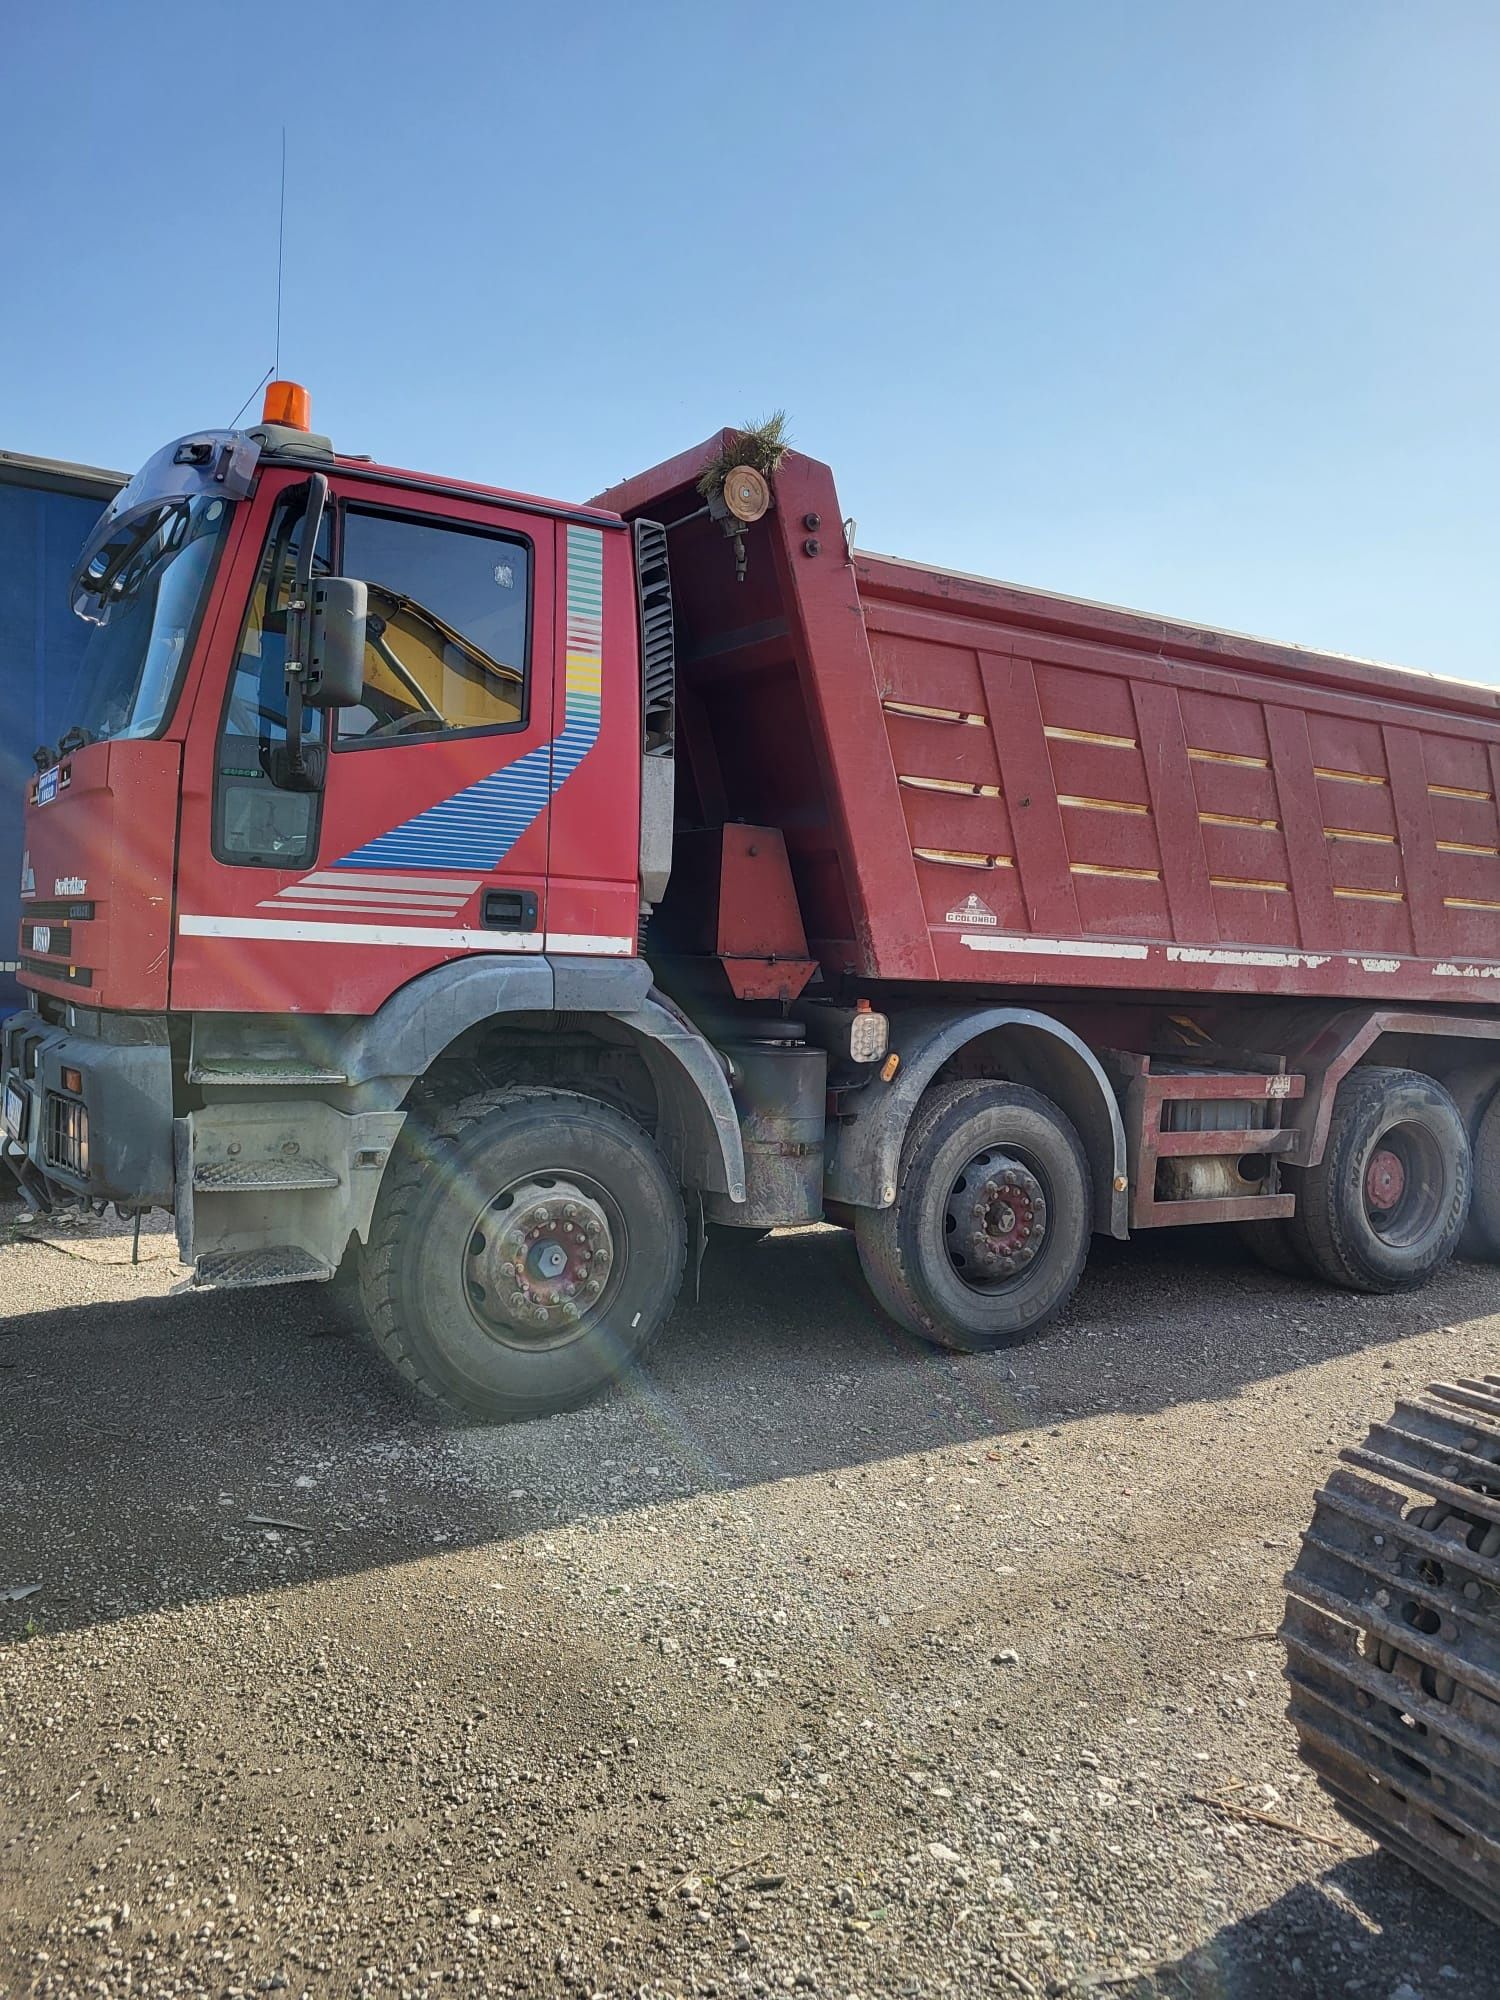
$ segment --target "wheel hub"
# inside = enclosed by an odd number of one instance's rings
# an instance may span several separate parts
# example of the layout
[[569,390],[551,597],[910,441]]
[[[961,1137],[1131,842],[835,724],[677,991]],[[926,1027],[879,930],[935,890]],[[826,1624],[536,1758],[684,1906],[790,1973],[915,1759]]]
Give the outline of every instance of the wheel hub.
[[1400,1155],[1388,1148],[1378,1148],[1368,1162],[1365,1178],[1365,1192],[1367,1204],[1374,1211],[1383,1213],[1394,1209],[1402,1199],[1406,1185],[1406,1170]]
[[998,1153],[981,1154],[959,1177],[945,1211],[949,1253],[965,1275],[983,1281],[1015,1276],[1035,1258],[1045,1239],[1048,1218],[1045,1192],[1038,1178],[1017,1159]]
[[613,1233],[603,1205],[576,1186],[561,1180],[521,1182],[506,1190],[482,1216],[470,1238],[466,1258],[468,1295],[482,1317],[505,1333],[543,1339],[574,1328],[602,1296],[615,1256]]

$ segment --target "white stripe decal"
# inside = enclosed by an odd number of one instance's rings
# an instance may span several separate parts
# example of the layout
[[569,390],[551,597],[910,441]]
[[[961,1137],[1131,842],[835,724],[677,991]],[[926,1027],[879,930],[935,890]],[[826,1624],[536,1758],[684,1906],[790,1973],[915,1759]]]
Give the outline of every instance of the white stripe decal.
[[1168,962],[1280,969],[1306,968],[1317,969],[1328,962],[1331,955],[1269,949],[1228,949],[1171,945],[1165,948]]
[[1063,940],[1014,934],[976,936],[965,933],[961,938],[962,945],[974,951],[1140,961],[1149,958],[1149,947],[1144,945],[1107,943],[1089,940]]
[[396,946],[425,946],[438,949],[535,953],[548,949],[578,955],[634,956],[635,940],[627,935],[521,932],[461,929],[409,924],[390,925],[335,921],[324,922],[186,914],[179,918],[179,932],[184,935],[225,938],[277,939],[287,942],[318,942]]
[[376,903],[336,899],[315,903],[303,903],[296,899],[263,904],[258,907],[277,910],[285,914],[303,912],[311,917],[344,911],[374,919],[378,917],[452,919],[460,915],[459,909],[442,906]]
[[[1134,944],[1114,944],[1091,940],[1064,940],[1012,934],[965,935],[958,940],[970,950],[1013,954],[1144,961],[1158,951],[1169,964],[1217,965],[1269,970],[1318,969],[1331,962],[1333,955],[1264,948],[1233,949],[1170,945],[1154,947]],[[1371,974],[1394,974],[1408,966],[1438,977],[1500,981],[1500,963],[1427,962],[1416,958],[1367,958],[1348,956],[1347,965]]]
[[303,921],[183,914],[178,921],[181,934],[211,937],[392,946],[426,946],[434,949],[539,952],[545,947],[541,933],[441,928],[435,926]]
[[468,900],[467,896],[425,895],[415,891],[372,891],[364,895],[357,889],[315,888],[281,891],[277,897],[263,900],[259,908],[283,908],[291,904],[304,903],[312,907],[329,902],[399,910],[403,909],[418,913],[429,910],[437,914],[456,913]]
[[632,937],[552,932],[546,933],[546,947],[551,951],[591,955],[634,956],[636,952],[636,942]]

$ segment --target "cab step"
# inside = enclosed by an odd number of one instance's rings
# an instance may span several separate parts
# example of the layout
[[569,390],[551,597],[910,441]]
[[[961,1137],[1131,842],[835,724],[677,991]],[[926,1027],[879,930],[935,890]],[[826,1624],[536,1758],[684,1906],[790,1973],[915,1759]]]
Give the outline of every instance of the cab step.
[[198,1161],[193,1168],[193,1190],[202,1193],[280,1192],[336,1188],[340,1183],[338,1174],[319,1161],[301,1158],[241,1161]]
[[261,1057],[239,1055],[230,1057],[194,1059],[188,1068],[188,1080],[194,1084],[283,1087],[343,1085],[348,1081],[347,1073],[298,1062],[284,1057]]
[[311,1253],[294,1246],[279,1246],[250,1250],[208,1251],[197,1260],[191,1282],[194,1288],[238,1288],[308,1281],[327,1281],[335,1275],[334,1267]]

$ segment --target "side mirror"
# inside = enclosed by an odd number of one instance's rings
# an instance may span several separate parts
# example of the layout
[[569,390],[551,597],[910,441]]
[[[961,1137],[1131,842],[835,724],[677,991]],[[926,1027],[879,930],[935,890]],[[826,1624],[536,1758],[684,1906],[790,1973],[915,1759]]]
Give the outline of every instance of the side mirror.
[[326,785],[327,751],[322,742],[303,742],[295,748],[285,740],[261,747],[261,765],[277,789],[310,794],[321,792]]
[[306,664],[303,677],[303,700],[310,709],[329,709],[355,705],[360,701],[364,684],[365,623],[368,609],[368,590],[365,581],[329,576],[312,581]]

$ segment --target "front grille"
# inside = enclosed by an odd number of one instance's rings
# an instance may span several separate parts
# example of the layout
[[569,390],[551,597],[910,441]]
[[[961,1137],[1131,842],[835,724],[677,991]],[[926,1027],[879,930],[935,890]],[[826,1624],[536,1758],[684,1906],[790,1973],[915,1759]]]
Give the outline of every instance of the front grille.
[[52,922],[36,923],[28,917],[22,924],[20,944],[23,951],[66,957],[71,953],[73,945],[73,933],[70,925]]
[[19,961],[19,970],[37,977],[78,987],[92,987],[94,975],[91,969],[23,956]]
[[86,1107],[79,1101],[48,1091],[45,1100],[44,1154],[47,1164],[84,1179],[88,1172],[88,1124]]
[[26,898],[22,905],[22,921],[29,922],[34,920],[79,922],[92,920],[97,912],[93,900]]

